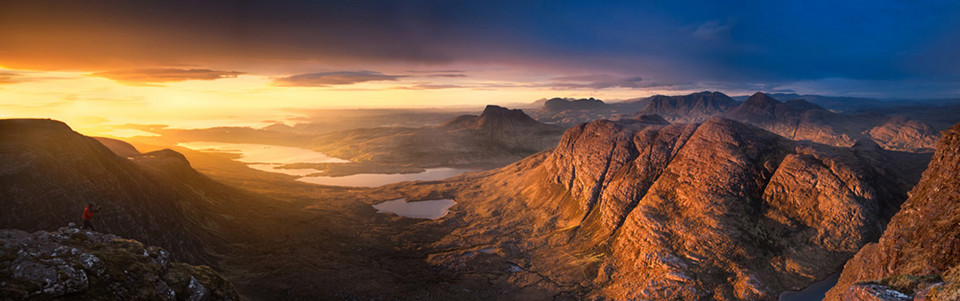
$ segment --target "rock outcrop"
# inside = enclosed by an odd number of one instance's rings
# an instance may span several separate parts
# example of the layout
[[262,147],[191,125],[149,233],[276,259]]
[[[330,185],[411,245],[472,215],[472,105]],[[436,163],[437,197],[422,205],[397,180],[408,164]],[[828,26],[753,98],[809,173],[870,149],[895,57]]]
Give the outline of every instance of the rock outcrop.
[[880,144],[887,149],[901,150],[920,151],[928,152],[934,148],[939,136],[937,132],[927,124],[913,119],[909,119],[901,116],[894,116],[888,118],[878,125],[868,130],[866,133],[869,137]]
[[[827,293],[829,300],[912,300],[960,300],[960,123],[943,133],[933,158],[919,183],[911,190],[909,199],[903,204],[899,212],[892,218],[879,242],[866,245],[845,265],[838,284]],[[897,295],[897,299],[888,296]]]
[[154,246],[146,247],[138,241],[123,239],[117,236],[69,227],[63,227],[54,232],[39,231],[30,233],[19,230],[0,230],[0,300],[35,300],[60,298],[90,300],[239,300],[239,296],[231,284],[208,266],[194,266],[174,261],[166,250]]

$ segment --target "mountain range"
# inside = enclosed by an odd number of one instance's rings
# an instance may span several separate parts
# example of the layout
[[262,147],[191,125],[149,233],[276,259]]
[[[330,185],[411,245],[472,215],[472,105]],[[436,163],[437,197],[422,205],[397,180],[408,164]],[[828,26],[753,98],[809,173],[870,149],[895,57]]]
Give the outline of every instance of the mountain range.
[[[431,127],[357,129],[306,137],[323,152],[362,161],[402,164],[408,162],[455,164],[516,161],[504,167],[435,181],[405,182],[374,188],[344,188],[310,185],[283,178],[253,177],[227,181],[246,189],[235,188],[201,174],[178,151],[160,150],[143,153],[123,141],[82,136],[59,121],[32,119],[0,119],[0,198],[5,208],[0,227],[30,230],[54,229],[77,220],[85,203],[95,202],[104,207],[98,229],[169,249],[177,260],[211,265],[236,285],[242,296],[257,299],[309,299],[314,298],[381,299],[403,294],[422,299],[541,299],[772,300],[785,291],[801,289],[842,269],[842,277],[828,297],[843,300],[897,293],[907,296],[952,296],[956,291],[956,212],[959,123],[943,133],[933,155],[917,145],[941,137],[934,127],[909,117],[872,113],[835,113],[803,100],[779,101],[760,92],[737,104],[716,93],[651,100],[648,113],[582,123],[565,129],[537,121],[521,111],[489,106],[479,115],[465,115]],[[453,199],[456,203],[449,214],[436,220],[416,220],[378,213],[370,205],[397,198],[411,200]]]

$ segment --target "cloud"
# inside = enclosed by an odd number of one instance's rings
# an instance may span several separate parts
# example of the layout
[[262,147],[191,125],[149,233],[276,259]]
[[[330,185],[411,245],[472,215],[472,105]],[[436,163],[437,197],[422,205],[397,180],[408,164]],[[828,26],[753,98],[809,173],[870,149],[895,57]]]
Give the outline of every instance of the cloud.
[[697,29],[693,31],[692,36],[697,39],[701,40],[710,41],[724,40],[729,38],[732,25],[731,22],[722,22],[714,20],[715,21],[709,21],[700,25]]
[[224,71],[205,69],[189,69],[167,68],[149,68],[145,69],[132,69],[98,72],[90,74],[91,76],[102,77],[129,84],[144,84],[193,80],[214,80],[224,78],[234,78],[243,73],[236,71]]
[[324,87],[338,85],[347,85],[365,82],[376,81],[393,81],[406,76],[402,75],[388,75],[372,71],[339,71],[335,72],[309,73],[274,79],[273,84],[277,86],[292,87]]
[[632,77],[625,77],[602,74],[595,74],[591,75],[570,76],[553,78],[551,82],[547,86],[557,89],[590,89],[621,88],[639,88],[644,87],[642,83],[642,78],[638,76]]
[[441,77],[446,78],[460,78],[467,77],[465,71],[459,70],[409,70],[408,73],[413,73],[415,77],[430,77],[437,78]]
[[21,82],[21,79],[22,75],[18,73],[5,71],[0,71],[0,84],[12,84]]
[[462,70],[458,70],[451,69],[447,70],[409,70],[406,72],[411,73],[464,73],[466,72]]
[[460,78],[467,77],[467,75],[458,73],[440,73],[436,74],[430,74],[418,76],[419,77],[432,77],[437,78],[435,77],[454,78]]
[[449,84],[418,84],[414,85],[395,88],[397,89],[412,90],[426,90],[439,89],[462,88],[468,88],[468,86],[457,85]]

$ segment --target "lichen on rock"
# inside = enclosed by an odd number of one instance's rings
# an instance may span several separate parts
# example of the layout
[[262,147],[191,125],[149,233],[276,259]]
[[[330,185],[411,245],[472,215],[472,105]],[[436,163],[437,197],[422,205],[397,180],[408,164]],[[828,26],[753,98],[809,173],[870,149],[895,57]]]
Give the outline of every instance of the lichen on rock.
[[0,279],[0,299],[46,299],[62,297],[79,297],[86,300],[239,300],[239,296],[231,284],[210,268],[205,266],[194,266],[182,263],[171,262],[169,252],[157,247],[145,247],[140,242],[124,239],[114,235],[68,227],[63,227],[53,232],[40,231],[29,233],[19,230],[0,230]]

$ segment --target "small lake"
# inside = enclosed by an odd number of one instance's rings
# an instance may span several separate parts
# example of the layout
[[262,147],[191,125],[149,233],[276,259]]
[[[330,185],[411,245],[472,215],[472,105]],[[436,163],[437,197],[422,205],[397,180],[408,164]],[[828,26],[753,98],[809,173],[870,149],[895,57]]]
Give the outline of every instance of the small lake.
[[428,219],[437,219],[443,217],[449,212],[449,208],[456,204],[452,199],[443,199],[408,202],[403,198],[400,199],[390,200],[372,206],[376,209],[378,213],[392,213],[402,217]]
[[825,279],[814,283],[810,286],[800,291],[789,291],[781,293],[779,297],[779,301],[800,301],[823,300],[827,291],[837,284],[841,273],[839,273],[832,275]]
[[337,186],[364,187],[375,187],[393,183],[408,181],[416,181],[437,180],[447,178],[458,175],[465,172],[474,171],[470,169],[452,168],[430,168],[421,173],[401,174],[359,174],[344,176],[333,177],[329,176],[305,176],[296,180],[313,184]]
[[237,161],[248,163],[277,164],[308,163],[348,163],[348,160],[341,159],[328,156],[320,152],[304,148],[258,144],[223,143],[219,142],[188,142],[186,143],[179,143],[178,146],[184,147],[200,151],[210,151],[231,153],[241,155]]

